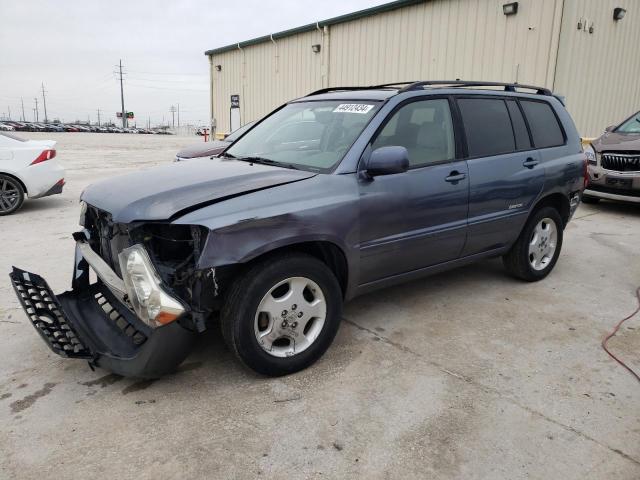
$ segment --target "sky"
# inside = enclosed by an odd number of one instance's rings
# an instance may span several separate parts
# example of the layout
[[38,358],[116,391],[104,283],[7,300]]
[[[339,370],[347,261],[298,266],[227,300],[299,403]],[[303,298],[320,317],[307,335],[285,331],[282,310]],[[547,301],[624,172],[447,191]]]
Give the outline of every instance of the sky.
[[48,120],[97,122],[99,108],[101,122],[116,120],[116,112],[121,111],[119,82],[115,73],[120,59],[123,63],[125,110],[134,112],[138,126],[171,122],[171,105],[180,106],[180,124],[190,123],[200,125],[207,123],[209,99],[208,60],[203,51],[382,4],[387,0],[238,0],[227,2],[216,0],[0,0],[0,118],[22,119],[22,98],[26,120],[34,120],[36,97],[40,121],[44,119],[42,85],[45,89]]

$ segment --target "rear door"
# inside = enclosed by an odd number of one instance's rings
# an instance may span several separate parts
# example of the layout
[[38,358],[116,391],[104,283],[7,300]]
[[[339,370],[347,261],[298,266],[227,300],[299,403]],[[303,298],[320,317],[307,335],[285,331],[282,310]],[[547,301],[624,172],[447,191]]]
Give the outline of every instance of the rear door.
[[468,237],[462,256],[471,255],[503,247],[516,239],[529,210],[544,187],[545,176],[539,152],[533,148],[531,138],[519,103],[513,98],[474,95],[457,99],[467,147],[470,189],[469,200]]

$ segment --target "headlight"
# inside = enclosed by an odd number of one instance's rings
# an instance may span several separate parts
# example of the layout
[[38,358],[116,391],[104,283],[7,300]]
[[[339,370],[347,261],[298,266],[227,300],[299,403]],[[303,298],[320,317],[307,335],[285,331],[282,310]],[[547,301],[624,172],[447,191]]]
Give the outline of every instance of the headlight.
[[85,226],[85,221],[87,210],[87,206],[86,202],[82,201],[80,201],[80,212],[79,225],[84,226]]
[[587,160],[588,164],[592,165],[596,165],[597,163],[597,155],[595,150],[592,144],[589,144],[584,147],[584,152],[587,158]]
[[164,291],[161,287],[161,279],[153,266],[145,249],[140,245],[135,245],[122,251],[119,255],[119,261],[124,283],[131,303],[138,317],[152,327],[162,326],[176,320],[185,310],[181,303]]

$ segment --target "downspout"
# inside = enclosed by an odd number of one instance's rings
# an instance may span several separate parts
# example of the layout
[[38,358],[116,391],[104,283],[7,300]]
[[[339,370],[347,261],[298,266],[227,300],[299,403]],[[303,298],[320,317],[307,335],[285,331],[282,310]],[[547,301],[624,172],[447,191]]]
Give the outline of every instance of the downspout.
[[273,39],[273,34],[270,34],[270,39],[273,44],[275,48],[275,73],[278,73],[279,69],[279,55],[278,46],[277,42]]
[[215,127],[214,104],[214,77],[213,56],[209,54],[210,76],[210,126],[210,130],[209,141],[211,141],[215,134]]
[[[240,123],[242,126],[242,122],[245,117],[245,106],[246,102],[245,95],[246,71],[246,55],[244,49],[240,45],[240,43],[237,44],[238,49],[242,52],[242,58],[241,81],[241,95],[240,102],[241,118]],[[231,125],[229,125],[230,130]]]
[[322,61],[321,66],[322,88],[327,88],[329,85],[329,68],[330,50],[329,29],[328,24],[321,28],[319,25],[319,22],[316,22],[316,28],[321,34],[321,57]]

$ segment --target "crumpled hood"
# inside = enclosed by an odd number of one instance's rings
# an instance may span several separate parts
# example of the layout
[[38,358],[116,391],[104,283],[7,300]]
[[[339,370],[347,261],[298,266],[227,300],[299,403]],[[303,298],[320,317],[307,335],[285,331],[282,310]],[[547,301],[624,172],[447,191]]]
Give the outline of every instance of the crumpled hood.
[[640,151],[640,134],[621,134],[613,132],[607,132],[593,142],[594,147],[598,152],[607,151]]
[[176,156],[182,158],[193,158],[217,155],[227,148],[230,144],[229,142],[221,141],[214,141],[210,142],[201,142],[184,148],[177,153]]
[[82,200],[104,211],[111,213],[113,221],[119,223],[127,223],[139,221],[168,220],[199,207],[241,194],[302,180],[313,177],[315,173],[264,165],[229,159],[216,158],[212,159],[204,158],[187,162],[173,163],[168,165],[111,178],[88,187],[81,196]]

